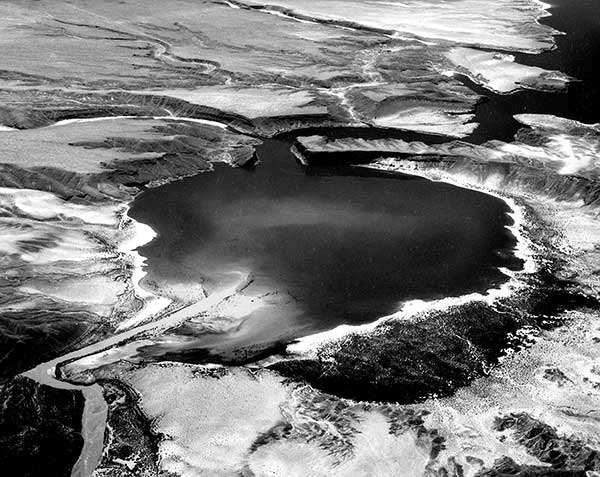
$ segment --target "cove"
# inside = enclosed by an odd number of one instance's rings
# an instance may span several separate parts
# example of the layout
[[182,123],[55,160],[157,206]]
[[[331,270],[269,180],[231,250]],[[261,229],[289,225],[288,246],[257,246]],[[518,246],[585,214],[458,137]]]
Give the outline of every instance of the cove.
[[[183,347],[193,349],[191,361],[200,359],[199,349],[207,349],[227,360],[245,359],[274,345],[340,325],[367,323],[394,312],[407,300],[436,298],[482,292],[507,280],[497,267],[520,268],[520,262],[511,254],[516,241],[506,227],[510,224],[509,207],[498,198],[444,183],[346,165],[306,168],[297,163],[290,150],[292,137],[266,140],[257,150],[259,164],[249,170],[216,163],[214,171],[145,191],[133,203],[129,214],[136,220],[150,225],[159,236],[139,251],[148,258],[147,279],[167,287],[173,284],[188,286],[202,285],[210,295],[238,278],[240,272],[251,274],[253,281],[243,292],[247,297],[259,297],[263,306],[250,310],[242,325],[222,335],[207,327],[186,326],[178,332],[186,336],[186,345],[175,345],[178,355]],[[161,353],[176,351],[167,347]]]
[[566,92],[558,93],[529,90],[523,90],[507,95],[496,94],[478,85],[465,76],[456,75],[464,84],[487,99],[477,106],[475,120],[480,125],[465,141],[479,144],[492,139],[502,140],[508,142],[512,141],[515,134],[522,126],[512,116],[519,114],[549,114],[586,123],[597,123],[600,117],[600,83],[598,79],[598,59],[600,55],[600,3],[596,0],[547,0],[550,16],[541,17],[540,22],[564,33],[555,37],[557,48],[540,54],[530,54],[518,53],[514,54],[516,63],[564,72],[577,80],[569,84]]

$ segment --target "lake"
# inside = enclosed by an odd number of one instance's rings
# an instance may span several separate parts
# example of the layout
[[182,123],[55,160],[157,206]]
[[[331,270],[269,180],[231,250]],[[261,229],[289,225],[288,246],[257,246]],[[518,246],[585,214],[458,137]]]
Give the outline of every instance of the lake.
[[[202,285],[209,294],[231,284],[241,272],[251,274],[253,281],[244,291],[244,295],[259,299],[262,306],[251,310],[242,323],[222,336],[212,332],[185,346],[189,348],[208,348],[231,357],[241,348],[258,350],[305,335],[329,329],[341,324],[364,324],[398,311],[405,301],[415,299],[432,299],[484,291],[507,280],[497,267],[517,268],[522,264],[511,254],[516,241],[506,227],[511,223],[508,206],[496,197],[444,183],[348,165],[306,168],[298,163],[289,149],[293,139],[289,136],[266,140],[257,150],[259,164],[251,168],[236,168],[217,163],[215,171],[145,191],[134,201],[130,214],[134,219],[150,225],[159,236],[140,252],[148,258],[148,279],[162,284]],[[180,332],[186,335],[203,335],[204,328],[194,330],[192,325]]]

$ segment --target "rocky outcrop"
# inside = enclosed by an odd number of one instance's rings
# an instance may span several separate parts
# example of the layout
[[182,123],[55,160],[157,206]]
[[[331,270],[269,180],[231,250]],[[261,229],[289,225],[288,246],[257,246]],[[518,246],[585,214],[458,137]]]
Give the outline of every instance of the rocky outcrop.
[[528,452],[553,468],[575,472],[600,471],[600,451],[592,448],[576,437],[571,438],[559,436],[556,430],[550,426],[526,413],[516,413],[496,418],[495,429],[500,432],[510,431],[514,439],[526,448]]
[[521,477],[554,476],[585,477],[600,469],[600,452],[588,445],[578,437],[560,436],[554,428],[524,412],[520,412],[497,417],[494,424],[495,430],[504,434],[500,438],[505,440],[507,431],[515,441],[526,448],[528,453],[534,456],[546,465],[519,464],[509,457],[504,456],[496,460],[491,468],[484,469],[477,473],[477,477],[492,477],[515,476]]
[[[524,464],[519,464],[509,457],[502,457],[494,462],[492,468],[483,470],[476,474],[479,477],[588,477],[588,472],[581,470],[577,470],[557,469],[545,466],[528,465]],[[457,476],[461,474],[453,474]]]

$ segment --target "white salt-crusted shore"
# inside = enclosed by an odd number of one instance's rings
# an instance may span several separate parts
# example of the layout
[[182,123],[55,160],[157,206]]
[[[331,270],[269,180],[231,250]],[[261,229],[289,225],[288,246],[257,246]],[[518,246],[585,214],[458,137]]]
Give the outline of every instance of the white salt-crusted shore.
[[[504,268],[499,269],[507,276],[507,280],[497,288],[490,288],[484,293],[474,293],[434,300],[411,300],[401,304],[398,312],[382,317],[371,323],[360,325],[341,325],[331,330],[303,337],[288,345],[286,351],[293,357],[305,358],[315,356],[321,346],[334,342],[354,333],[377,333],[377,328],[395,320],[409,320],[417,317],[429,311],[440,311],[474,302],[482,302],[493,305],[497,300],[508,297],[527,286],[524,278],[528,275],[534,273],[538,267],[535,260],[534,246],[528,237],[525,211],[514,198],[452,178],[441,178],[436,176],[433,180],[437,180],[478,191],[494,196],[506,202],[512,212],[507,213],[511,218],[513,223],[506,227],[517,240],[516,246],[513,252],[515,256],[523,261],[523,270],[515,272]],[[376,163],[365,167],[381,170],[396,170],[394,166],[383,163]],[[268,362],[273,363],[278,358],[270,358]]]

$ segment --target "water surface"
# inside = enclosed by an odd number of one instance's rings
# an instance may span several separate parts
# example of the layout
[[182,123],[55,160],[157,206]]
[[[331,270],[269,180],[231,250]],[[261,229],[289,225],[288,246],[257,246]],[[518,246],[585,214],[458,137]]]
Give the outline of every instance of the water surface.
[[540,67],[549,70],[558,70],[578,80],[569,85],[566,92],[558,93],[525,90],[507,95],[499,95],[482,88],[464,76],[460,78],[467,86],[488,99],[477,107],[475,120],[480,124],[472,135],[464,140],[477,143],[493,139],[511,141],[517,130],[522,127],[512,116],[517,114],[528,113],[550,114],[587,123],[595,123],[600,121],[600,81],[598,81],[600,52],[600,2],[596,0],[544,0],[552,7],[548,10],[552,15],[540,19],[540,23],[548,25],[566,34],[555,36],[556,49],[540,54],[515,54],[515,61],[521,64]]
[[[217,164],[214,171],[144,192],[132,205],[131,216],[158,231],[158,238],[140,251],[149,258],[149,278],[160,283],[201,284],[210,294],[229,283],[241,272],[253,274],[253,282],[244,292],[249,296],[262,296],[268,306],[255,310],[233,334],[237,336],[227,349],[284,341],[344,324],[368,323],[398,310],[403,302],[412,299],[429,299],[487,290],[506,279],[497,267],[518,265],[511,252],[515,240],[505,227],[510,221],[506,204],[495,197],[443,183],[349,166],[339,166],[306,169],[298,164],[290,151],[291,139],[270,139],[257,149],[261,162],[253,169],[243,169]],[[214,347],[231,337],[226,338],[212,335],[193,345]]]

